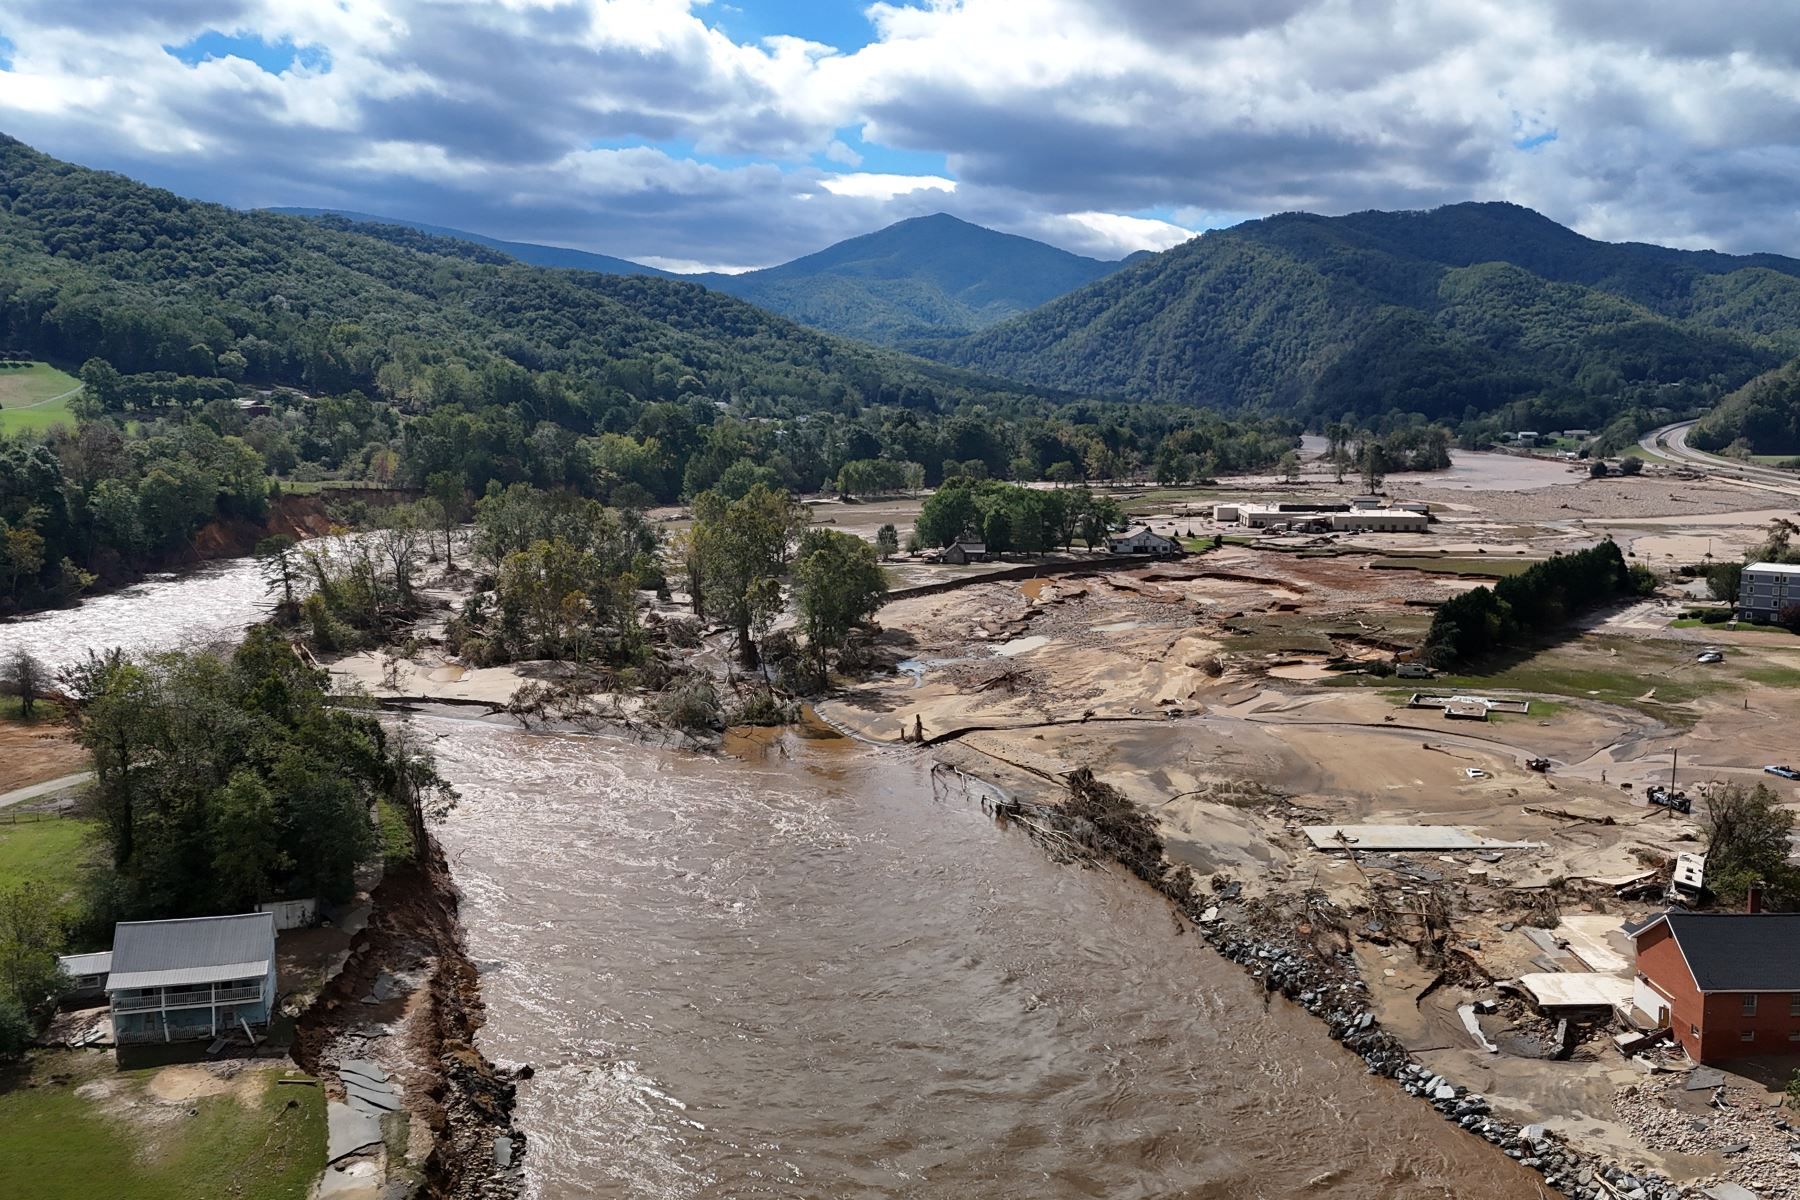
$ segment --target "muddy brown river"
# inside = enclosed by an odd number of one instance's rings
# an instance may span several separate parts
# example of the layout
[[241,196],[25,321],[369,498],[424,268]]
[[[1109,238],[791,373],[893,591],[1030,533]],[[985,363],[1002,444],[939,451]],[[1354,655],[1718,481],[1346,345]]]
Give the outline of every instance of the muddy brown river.
[[930,1197],[1360,1197],[1513,1200],[1546,1195],[1535,1177],[1366,1071],[1310,1018],[1277,998],[1267,1010],[1259,987],[1177,924],[1163,899],[1124,875],[1055,865],[1021,834],[996,826],[966,794],[935,792],[925,759],[829,737],[735,741],[717,758],[598,737],[533,734],[466,721],[420,718],[463,801],[441,833],[462,889],[470,953],[482,966],[488,1055],[537,1068],[519,1092],[532,1194],[544,1198]]

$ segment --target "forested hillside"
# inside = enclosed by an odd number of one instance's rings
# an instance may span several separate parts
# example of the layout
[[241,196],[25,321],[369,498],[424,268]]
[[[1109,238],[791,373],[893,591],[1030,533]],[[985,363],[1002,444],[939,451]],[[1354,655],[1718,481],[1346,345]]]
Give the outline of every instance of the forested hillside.
[[229,210],[53,160],[9,139],[0,139],[0,348],[80,370],[79,426],[0,443],[0,612],[69,600],[100,576],[111,582],[193,553],[195,536],[212,521],[258,521],[277,483],[336,481],[425,488],[446,514],[499,486],[569,489],[627,510],[718,489],[736,496],[759,484],[792,492],[909,490],[947,478],[1112,479],[1150,469],[1169,481],[1274,464],[1293,448],[1299,427],[1286,418],[1234,419],[1174,406],[1099,404],[1022,388],[812,331],[694,283],[529,267],[479,245],[402,228]]
[[904,221],[782,265],[737,275],[709,275],[695,278],[712,287],[818,328],[887,344],[971,332],[1031,309],[1116,270],[1120,264],[1080,256],[1025,238],[996,232],[941,213]]
[[1731,395],[1693,429],[1687,441],[1698,449],[1720,452],[1800,456],[1800,359],[1796,359],[1753,380]]
[[1457,422],[1508,406],[1536,427],[1601,426],[1625,408],[1702,408],[1800,349],[1800,262],[1772,255],[1742,257],[1588,240],[1526,209],[1504,204],[1462,204],[1422,213],[1363,213],[1334,218],[1290,213],[1214,232],[1127,268],[1027,315],[934,351],[948,361],[1037,383],[1167,402],[1298,412],[1311,420],[1407,411]]
[[967,334],[1031,309],[1118,269],[1121,264],[1084,257],[1026,238],[1000,233],[942,214],[906,220],[777,266],[735,274],[717,272],[682,276],[618,258],[565,248],[502,240],[448,228],[355,213],[300,209],[268,210],[313,217],[341,229],[357,230],[403,244],[426,245],[401,231],[472,242],[524,263],[618,274],[688,279],[818,329],[888,345]]
[[288,215],[315,218],[328,218],[353,225],[391,225],[413,230],[430,236],[470,241],[526,264],[554,268],[565,268],[626,275],[637,274],[663,278],[678,278],[675,273],[612,256],[565,247],[500,239],[459,229],[356,212],[302,207],[273,207],[263,211]]

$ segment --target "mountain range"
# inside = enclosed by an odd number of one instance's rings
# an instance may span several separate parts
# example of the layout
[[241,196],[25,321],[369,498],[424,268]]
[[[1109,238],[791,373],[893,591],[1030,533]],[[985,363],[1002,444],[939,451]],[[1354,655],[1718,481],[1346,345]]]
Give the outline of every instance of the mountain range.
[[761,415],[806,412],[858,402],[902,403],[928,409],[969,396],[994,404],[1016,393],[1009,385],[811,329],[737,299],[682,280],[536,268],[485,246],[398,226],[234,209],[187,199],[116,174],[72,166],[0,134],[0,337],[6,345],[73,366],[97,356],[121,372],[253,379],[334,395],[357,390],[417,411],[492,401],[526,429],[543,420],[592,429],[635,402],[732,398]]
[[1743,256],[1592,241],[1526,208],[1504,203],[1465,203],[1425,212],[1366,212],[1337,217],[1285,214],[1210,233],[1133,265],[1009,322],[953,342],[920,348],[947,361],[1014,379],[1086,392],[1232,408],[1278,408],[1316,419],[1371,416],[1394,410],[1453,420],[1523,399],[1550,398],[1601,419],[1635,403],[1687,407],[1711,401],[1800,350],[1800,261],[1771,254]]
[[[1505,419],[1529,427],[1601,426],[1627,412],[1701,412],[1800,354],[1800,259],[1596,242],[1515,204],[1467,202],[1424,212],[1280,215],[1210,232],[1162,253],[1109,264],[937,215],[904,222],[780,266],[742,275],[671,278],[622,260],[340,215],[297,217],[200,205],[113,175],[67,166],[8,139],[0,144],[0,248],[9,252],[0,320],[15,342],[78,361],[99,352],[125,370],[178,370],[186,350],[236,340],[253,376],[300,379],[322,389],[378,386],[368,364],[406,344],[449,346],[474,359],[608,379],[620,361],[679,364],[658,388],[676,392],[683,371],[711,390],[791,408],[875,398],[1061,393],[1295,416],[1317,427],[1334,420],[1379,422],[1415,414],[1459,426]],[[727,289],[829,329],[856,329],[937,361],[823,335],[722,291]],[[457,390],[422,350],[411,354],[423,401]],[[1766,428],[1786,388],[1762,388],[1744,428]],[[519,260],[528,253],[550,263],[613,270],[542,271]]]
[[569,248],[503,240],[425,223],[334,210],[281,208],[270,211],[310,217],[333,217],[361,224],[396,225],[433,235],[472,242],[533,265],[688,280],[822,330],[883,344],[967,334],[1022,313],[1113,272],[1124,264],[1081,256],[1026,238],[994,231],[942,213],[909,219],[777,266],[739,273],[712,272],[682,275],[622,259]]

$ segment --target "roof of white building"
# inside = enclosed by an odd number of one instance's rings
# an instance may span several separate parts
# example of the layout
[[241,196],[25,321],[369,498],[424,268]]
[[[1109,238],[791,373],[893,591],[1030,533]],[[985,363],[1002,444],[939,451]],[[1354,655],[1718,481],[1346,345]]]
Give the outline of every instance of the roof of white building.
[[1744,569],[1746,572],[1755,571],[1774,574],[1795,575],[1800,575],[1800,564],[1764,562],[1758,562],[1746,565]]
[[108,991],[211,983],[265,976],[275,951],[274,915],[261,912],[239,915],[158,921],[122,922],[116,926]]

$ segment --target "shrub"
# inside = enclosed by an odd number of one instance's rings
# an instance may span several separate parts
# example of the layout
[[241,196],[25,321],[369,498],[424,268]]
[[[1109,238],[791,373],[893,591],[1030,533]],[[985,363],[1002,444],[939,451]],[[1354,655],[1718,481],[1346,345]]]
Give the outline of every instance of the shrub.
[[35,1035],[33,1024],[26,1012],[12,996],[0,994],[0,1060],[11,1060],[22,1056],[32,1043]]

